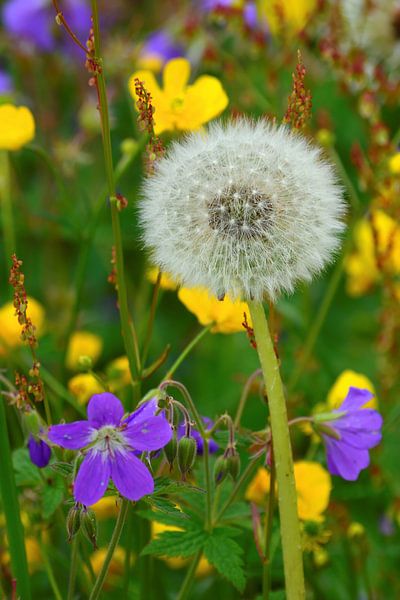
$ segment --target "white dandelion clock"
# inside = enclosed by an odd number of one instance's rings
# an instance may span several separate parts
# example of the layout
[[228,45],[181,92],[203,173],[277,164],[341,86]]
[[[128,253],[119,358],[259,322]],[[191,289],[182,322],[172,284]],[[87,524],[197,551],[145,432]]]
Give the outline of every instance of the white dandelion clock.
[[330,165],[321,156],[320,150],[311,146],[300,134],[290,132],[288,128],[261,121],[238,120],[227,124],[213,124],[207,132],[195,133],[172,145],[167,155],[158,162],[155,172],[144,184],[140,214],[145,243],[151,249],[153,262],[187,287],[203,286],[219,297],[228,294],[236,298],[262,300],[266,295],[273,299],[282,291],[292,291],[297,282],[310,279],[326,265],[339,245],[344,207],[341,188]]

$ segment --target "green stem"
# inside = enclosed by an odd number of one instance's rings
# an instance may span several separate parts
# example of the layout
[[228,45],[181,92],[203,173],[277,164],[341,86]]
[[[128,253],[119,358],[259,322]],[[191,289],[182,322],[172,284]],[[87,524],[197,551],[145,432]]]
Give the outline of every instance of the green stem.
[[197,567],[200,561],[203,551],[199,550],[193,559],[190,565],[180,590],[177,596],[177,600],[186,600],[190,591],[193,581]]
[[248,480],[253,474],[256,468],[259,464],[257,460],[252,460],[248,462],[246,467],[240,476],[237,480],[229,496],[218,513],[214,521],[214,526],[220,521],[225,513],[231,505],[235,500],[242,489]]
[[198,411],[196,406],[187,389],[183,384],[177,381],[171,380],[166,380],[159,386],[162,391],[168,387],[174,387],[180,390],[181,393],[191,410],[197,425],[197,428],[200,434],[203,439],[208,439],[206,431],[204,427],[204,423]]
[[240,425],[241,418],[253,383],[262,373],[261,369],[257,369],[254,373],[252,373],[245,383],[239,402],[234,421],[235,428],[238,428]]
[[205,527],[206,531],[211,531],[213,527],[212,522],[212,482],[210,470],[209,451],[209,440],[204,437],[203,440],[203,455],[205,476],[206,492],[206,506]]
[[39,542],[40,551],[42,559],[49,581],[55,600],[62,600],[62,596],[59,589],[49,558],[48,559],[47,549],[41,539],[39,537],[38,544]]
[[265,538],[263,574],[263,594],[262,596],[263,600],[268,600],[269,597],[271,578],[270,550],[272,529],[275,500],[275,490],[276,472],[274,464],[272,462],[270,476],[270,487],[267,511],[266,510],[265,532],[264,530]]
[[117,290],[121,324],[121,330],[132,378],[133,380],[137,374],[137,362],[136,351],[132,333],[133,322],[129,313],[126,287],[125,283],[122,238],[119,218],[118,201],[116,195],[114,171],[113,164],[109,117],[108,104],[104,74],[100,51],[100,36],[97,0],[91,0],[93,24],[95,52],[98,69],[96,76],[101,122],[105,166],[111,211],[113,233],[116,259]]
[[187,345],[179,356],[170,368],[163,378],[163,380],[171,379],[175,372],[191,351],[208,332],[209,332],[213,325],[213,322],[202,329],[196,337]]
[[8,267],[10,263],[12,254],[16,251],[16,244],[14,226],[13,212],[11,198],[11,183],[10,164],[8,152],[0,149],[0,200],[2,221],[4,241],[5,263]]
[[294,475],[292,454],[284,393],[278,363],[262,303],[250,301],[248,303],[252,320],[260,363],[263,373],[270,414],[274,458],[278,485],[278,500],[280,515],[280,523],[282,543],[287,599],[292,600],[305,599],[305,594],[300,527],[297,510],[297,496]]
[[73,600],[74,596],[74,591],[77,572],[78,562],[78,536],[75,536],[72,542],[71,557],[69,576],[67,600]]
[[[134,536],[134,515],[133,510],[129,507],[127,516],[126,535],[125,559],[124,568],[123,596],[125,600],[129,600],[130,573],[131,569],[132,547],[132,540]],[[143,521],[145,519],[140,519]]]
[[17,595],[24,600],[30,600],[31,596],[27,561],[24,540],[24,531],[20,517],[18,495],[13,470],[11,450],[9,443],[9,439],[4,401],[0,396],[0,453],[1,459],[0,482],[0,491],[2,502],[2,507],[5,515],[8,543],[11,560],[12,574],[17,583]]
[[154,286],[152,297],[150,312],[145,339],[141,362],[144,369],[148,354],[153,328],[156,311],[157,303],[160,287],[162,274],[159,270],[156,282]]
[[119,540],[126,519],[127,511],[128,513],[129,502],[127,499],[123,499],[120,510],[107,552],[102,568],[98,576],[90,596],[88,600],[96,600],[99,596],[109,569],[110,563]]
[[[152,589],[152,581],[151,577],[152,563],[152,557],[148,555],[140,556],[137,564],[139,576],[140,587],[139,600],[150,600]],[[151,541],[151,524],[145,519],[141,519],[139,532],[140,538],[140,549],[142,549]]]

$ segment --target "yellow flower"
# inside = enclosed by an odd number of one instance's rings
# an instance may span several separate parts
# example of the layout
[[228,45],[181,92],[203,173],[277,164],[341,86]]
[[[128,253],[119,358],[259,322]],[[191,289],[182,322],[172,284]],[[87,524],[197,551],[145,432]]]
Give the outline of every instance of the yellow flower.
[[131,378],[128,357],[124,355],[115,359],[107,365],[106,372],[107,377],[109,386],[111,391],[115,392],[131,383]]
[[[32,536],[25,538],[25,547],[28,565],[29,573],[32,574],[37,571],[43,568],[43,561],[39,544],[36,538]],[[0,564],[5,565],[9,565],[10,561],[10,555],[8,549],[0,554]]]
[[81,330],[83,331],[77,331],[73,333],[70,339],[68,348],[66,361],[67,367],[71,370],[76,370],[79,366],[79,360],[81,356],[86,356],[90,358],[93,364],[97,361],[102,351],[103,343],[100,337],[90,332]]
[[[21,337],[21,327],[15,314],[15,309],[12,302],[9,302],[0,307],[0,355],[4,355],[7,349],[16,347],[23,344]],[[28,297],[27,316],[31,319],[33,324],[36,328],[36,336],[38,337],[43,333],[45,316],[44,308],[40,303],[33,298]]]
[[106,519],[112,517],[117,517],[119,510],[117,503],[117,496],[103,496],[98,502],[91,506],[91,509],[95,512],[97,519],[101,520]]
[[88,373],[82,373],[76,375],[69,380],[68,384],[68,388],[70,391],[76,398],[80,404],[84,404],[90,399],[92,395],[104,392],[104,388],[99,382],[92,374]]
[[[345,370],[339,375],[328,393],[327,402],[330,409],[337,409],[343,401],[348,393],[349,387],[355,387],[368,390],[374,394],[376,394],[375,389],[371,381],[364,375],[351,370]],[[365,406],[365,408],[377,408],[378,404],[375,395]]]
[[[162,289],[174,291],[177,287],[177,283],[172,279],[170,275],[166,273],[162,273],[160,285]],[[152,284],[156,283],[159,271],[158,267],[153,267],[148,270],[146,274],[147,278]]]
[[[398,223],[381,210],[374,210],[371,214],[371,221],[367,219],[360,221],[356,226],[354,233],[355,251],[346,259],[345,268],[348,277],[347,282],[347,291],[352,296],[358,296],[364,294],[382,277],[377,265],[376,252],[377,252],[385,272],[390,275],[400,275],[400,227]],[[374,232],[377,238],[377,249],[375,243]],[[400,286],[399,288],[399,299],[400,297]],[[372,229],[371,222],[374,224]]]
[[391,173],[396,175],[400,175],[400,152],[396,152],[389,160],[389,169]]
[[216,323],[210,330],[214,333],[231,333],[243,331],[244,312],[246,314],[248,324],[251,326],[251,321],[248,307],[245,302],[237,301],[233,302],[227,295],[222,302],[210,294],[205,288],[181,288],[178,293],[179,300],[184,304],[186,308],[196,316],[200,324],[205,325]]
[[258,4],[261,16],[267,20],[270,31],[275,35],[284,32],[294,35],[301,32],[305,27],[310,17],[316,9],[318,4],[317,0],[259,0]]
[[225,109],[228,103],[228,98],[219,80],[213,76],[205,75],[200,76],[193,84],[188,85],[191,67],[189,61],[184,58],[175,58],[166,63],[163,72],[163,89],[160,88],[153,73],[148,70],[141,70],[134,73],[130,78],[128,84],[131,95],[136,101],[135,86],[135,79],[142,81],[146,89],[151,95],[154,108],[155,134],[159,134],[167,130],[176,130],[191,131],[198,130],[201,126],[217,116]]
[[11,104],[2,104],[0,107],[0,150],[18,150],[33,139],[35,134],[35,124],[33,116],[31,112],[28,108],[23,106],[17,107]]
[[[298,510],[300,519],[310,521],[315,521],[319,522],[323,520],[323,513],[326,509],[329,503],[330,492],[331,488],[331,479],[329,473],[318,463],[307,461],[299,461],[294,464],[294,470],[298,499]],[[267,495],[270,488],[270,474],[264,467],[260,467],[246,490],[245,498],[250,501],[260,505],[265,504]]]
[[365,535],[365,528],[361,523],[357,522],[352,522],[349,526],[347,530],[347,537],[351,539],[363,536]]
[[[213,567],[206,558],[207,557],[202,556],[196,569],[195,573],[195,577],[200,578],[205,577],[213,571]],[[152,538],[154,538],[166,531],[182,531],[182,528],[170,525],[166,525],[152,520]],[[172,569],[179,569],[185,567],[190,560],[179,557],[159,557]]]
[[[105,589],[117,584],[124,572],[125,558],[125,549],[120,546],[117,546],[112,557],[105,583]],[[98,548],[90,557],[90,561],[95,575],[98,576],[103,565],[108,549],[106,548]]]

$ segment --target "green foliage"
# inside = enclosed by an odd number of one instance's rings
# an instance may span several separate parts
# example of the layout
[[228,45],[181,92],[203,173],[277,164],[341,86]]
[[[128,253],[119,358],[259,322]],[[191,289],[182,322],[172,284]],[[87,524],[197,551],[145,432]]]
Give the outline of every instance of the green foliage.
[[146,546],[142,551],[142,555],[151,555],[186,558],[191,556],[202,549],[207,538],[206,532],[202,529],[194,527],[183,531],[168,531],[164,532]]
[[41,473],[39,468],[31,462],[27,448],[19,448],[13,452],[12,459],[15,472],[15,478],[18,486],[35,486],[42,483]]
[[204,545],[204,554],[211,564],[216,568],[218,572],[236,587],[239,591],[243,591],[246,582],[244,573],[243,560],[243,550],[239,543],[231,539],[227,534],[225,529],[215,530],[212,534],[208,536]]

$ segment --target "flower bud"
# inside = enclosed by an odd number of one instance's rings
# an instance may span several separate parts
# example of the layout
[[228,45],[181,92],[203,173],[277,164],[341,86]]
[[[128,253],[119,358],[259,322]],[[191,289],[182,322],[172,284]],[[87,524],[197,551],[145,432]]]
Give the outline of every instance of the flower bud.
[[29,433],[37,437],[41,428],[41,422],[40,417],[36,410],[32,410],[24,413],[22,418],[25,426]]
[[170,470],[172,470],[174,461],[176,457],[178,448],[178,445],[176,437],[176,433],[175,432],[173,436],[166,446],[164,446],[164,453],[168,462],[170,466]]
[[87,355],[80,355],[78,358],[78,365],[79,369],[84,370],[91,370],[93,366],[93,361],[91,357]]
[[66,523],[66,527],[68,535],[68,542],[71,542],[72,538],[77,534],[80,528],[81,524],[81,510],[78,506],[73,506],[69,511],[67,516]]
[[85,508],[82,512],[82,517],[81,521],[82,531],[87,539],[92,543],[94,549],[98,548],[97,547],[97,523],[96,516],[93,510],[89,509],[90,508]]
[[178,465],[183,478],[185,478],[187,473],[190,471],[195,461],[196,456],[197,452],[197,445],[196,440],[192,437],[185,437],[180,438],[178,445],[177,455],[178,461]]
[[214,465],[214,480],[216,485],[222,483],[227,476],[229,472],[229,463],[228,458],[226,458],[225,455],[218,457]]
[[233,450],[233,452],[228,458],[228,470],[233,480],[236,480],[238,476],[240,471],[240,467],[241,463],[239,453],[235,450]]

